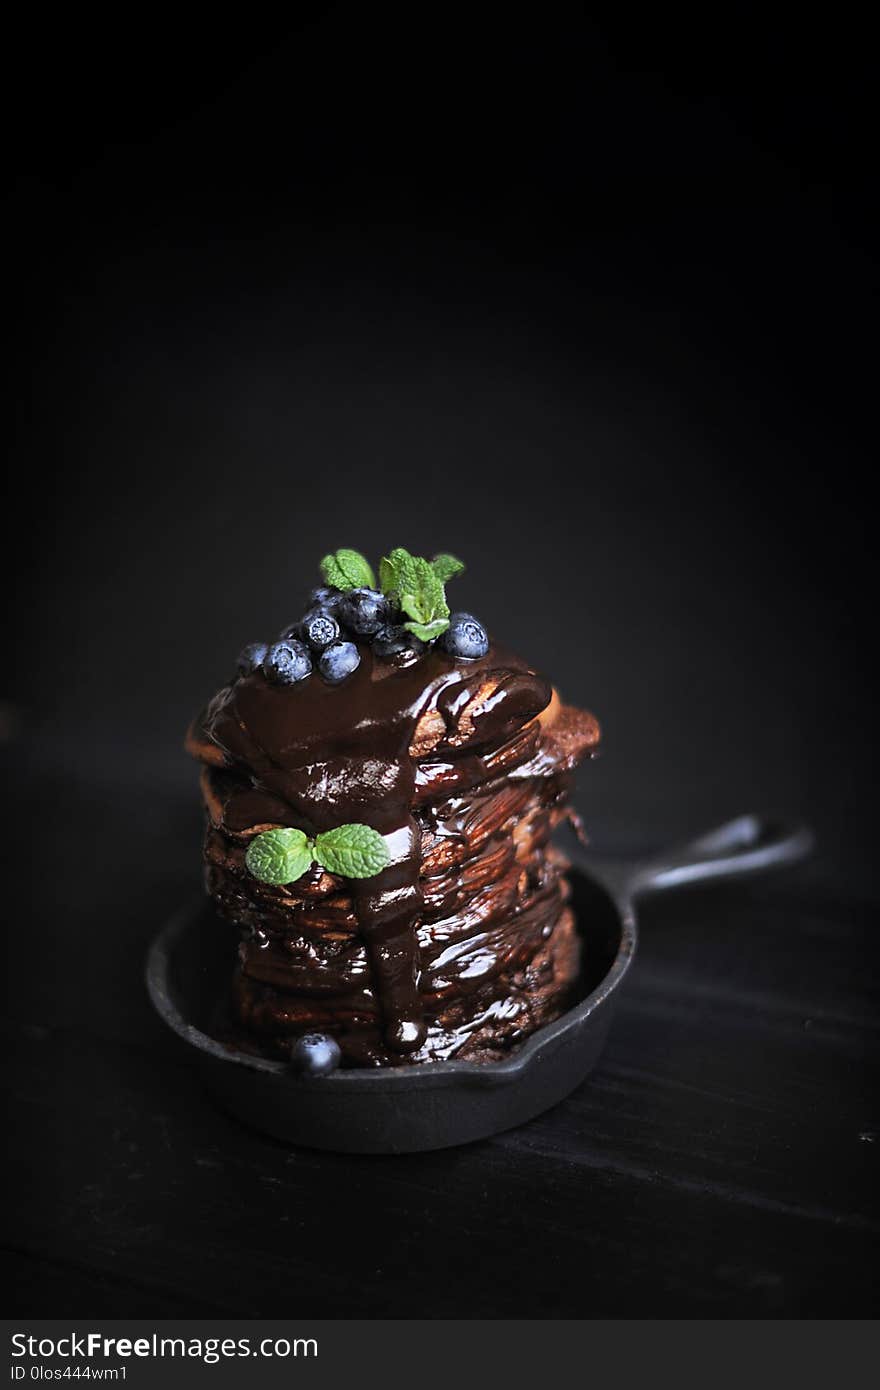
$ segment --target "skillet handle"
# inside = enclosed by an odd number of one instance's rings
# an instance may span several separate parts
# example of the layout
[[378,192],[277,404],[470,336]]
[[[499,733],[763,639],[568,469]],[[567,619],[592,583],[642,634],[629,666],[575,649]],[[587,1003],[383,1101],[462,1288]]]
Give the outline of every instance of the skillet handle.
[[763,816],[749,814],[737,818],[675,850],[671,850],[635,867],[629,888],[633,895],[710,881],[726,880],[794,863],[809,853],[813,845],[813,834],[806,826],[789,824]]
[[628,865],[620,863],[594,865],[597,876],[633,898],[652,892],[710,881],[721,881],[795,863],[810,853],[815,842],[809,827],[761,815],[749,814],[734,819],[681,847],[657,855],[648,860]]

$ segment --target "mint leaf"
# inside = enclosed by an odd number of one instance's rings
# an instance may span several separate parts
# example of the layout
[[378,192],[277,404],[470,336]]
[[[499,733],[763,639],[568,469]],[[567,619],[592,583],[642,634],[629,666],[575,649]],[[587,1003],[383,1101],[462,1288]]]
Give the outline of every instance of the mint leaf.
[[465,565],[453,555],[442,553],[433,558],[431,566],[435,574],[443,585],[458,574],[464,571]]
[[372,877],[388,864],[390,857],[386,842],[377,831],[362,823],[349,823],[318,835],[315,842],[315,857],[322,866],[332,873],[355,879]]
[[325,583],[337,589],[346,584],[346,577],[334,554],[327,554],[320,563],[320,571]]
[[389,555],[380,561],[380,588],[385,595],[400,589],[400,575],[404,564],[413,558],[408,551],[399,547],[392,550]]
[[389,557],[384,557],[380,560],[379,569],[379,586],[381,591],[385,596],[391,593],[397,588],[396,569]]
[[429,623],[438,617],[448,616],[449,610],[445,603],[444,588],[428,561],[420,557],[407,556],[398,568],[398,585],[401,607],[408,617],[420,623]]
[[403,624],[404,628],[422,641],[430,642],[442,634],[449,626],[449,617],[439,617],[428,624],[410,621]]
[[320,565],[321,573],[325,583],[341,590],[363,587],[375,588],[375,577],[369,562],[356,550],[342,548],[324,557]]
[[247,849],[245,859],[248,870],[254,877],[263,882],[276,885],[291,883],[302,876],[310,867],[313,860],[312,846],[306,835],[299,829],[284,827],[262,832],[253,838]]

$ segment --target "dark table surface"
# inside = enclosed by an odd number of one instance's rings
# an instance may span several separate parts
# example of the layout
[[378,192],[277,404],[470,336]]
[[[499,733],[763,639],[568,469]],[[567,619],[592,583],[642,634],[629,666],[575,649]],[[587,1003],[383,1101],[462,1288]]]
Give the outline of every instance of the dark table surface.
[[750,883],[669,893],[644,904],[640,951],[599,1069],[566,1102],[518,1130],[461,1149],[407,1157],[355,1157],[288,1149],[245,1128],[215,1109],[146,1003],[141,964],[150,937],[168,914],[198,890],[195,855],[200,823],[195,800],[157,773],[143,776],[136,816],[121,818],[112,780],[41,771],[39,753],[19,746],[10,757],[32,799],[23,806],[19,826],[38,820],[49,860],[39,890],[40,947],[15,954],[2,1071],[11,1096],[3,1259],[16,1312],[66,1315],[422,1316],[775,1315],[850,1316],[871,1312],[870,1259],[880,1225],[874,1205],[880,1137],[876,1105],[877,1033],[871,975],[878,951],[868,905],[829,886],[819,861]]

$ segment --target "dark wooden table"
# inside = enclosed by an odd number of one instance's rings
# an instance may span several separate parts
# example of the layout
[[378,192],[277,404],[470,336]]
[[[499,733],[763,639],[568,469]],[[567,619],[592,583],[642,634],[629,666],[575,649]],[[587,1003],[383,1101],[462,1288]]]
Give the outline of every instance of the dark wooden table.
[[112,758],[87,774],[24,744],[8,754],[22,800],[10,830],[14,855],[27,856],[29,828],[38,825],[45,861],[25,884],[7,975],[10,997],[2,1064],[9,1095],[3,1258],[15,1311],[31,1315],[456,1316],[853,1316],[872,1311],[869,1270],[877,1236],[876,1017],[872,1015],[871,968],[878,958],[870,905],[842,892],[818,862],[746,885],[673,893],[645,907],[641,950],[604,1057],[592,1079],[560,1106],[519,1130],[462,1149],[410,1157],[350,1157],[287,1149],[241,1127],[214,1108],[147,1005],[141,963],[152,933],[198,885],[199,813],[188,784],[158,775],[124,803]]

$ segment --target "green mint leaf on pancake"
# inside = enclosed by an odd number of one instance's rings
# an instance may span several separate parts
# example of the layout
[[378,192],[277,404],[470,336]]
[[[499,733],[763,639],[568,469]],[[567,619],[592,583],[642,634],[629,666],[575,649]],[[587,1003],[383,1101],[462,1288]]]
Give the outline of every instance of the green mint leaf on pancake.
[[443,585],[427,561],[421,557],[408,556],[398,570],[398,589],[401,607],[410,619],[426,625],[438,617],[448,616]]
[[386,595],[399,592],[400,588],[400,576],[405,565],[414,559],[406,549],[398,547],[392,550],[389,555],[381,559],[379,569],[381,590]]
[[263,882],[275,885],[289,884],[300,878],[310,867],[313,860],[313,846],[305,834],[300,829],[280,827],[256,835],[249,844],[245,857],[248,870],[254,877]]
[[315,841],[315,859],[330,872],[352,879],[369,878],[388,865],[390,857],[385,840],[377,831],[362,823],[349,823],[318,835]]
[[453,555],[442,553],[433,558],[431,566],[440,582],[445,585],[449,580],[464,571],[465,565]]
[[344,591],[354,588],[375,588],[375,578],[372,568],[363,555],[352,549],[342,548],[324,557],[320,566],[321,572],[326,584]]
[[404,623],[403,627],[422,641],[428,643],[440,636],[449,626],[449,616],[438,618],[427,624],[411,621]]

